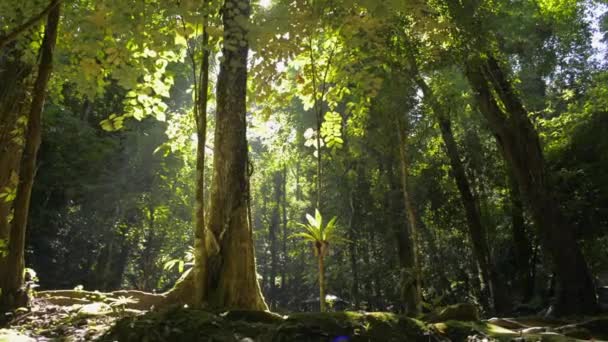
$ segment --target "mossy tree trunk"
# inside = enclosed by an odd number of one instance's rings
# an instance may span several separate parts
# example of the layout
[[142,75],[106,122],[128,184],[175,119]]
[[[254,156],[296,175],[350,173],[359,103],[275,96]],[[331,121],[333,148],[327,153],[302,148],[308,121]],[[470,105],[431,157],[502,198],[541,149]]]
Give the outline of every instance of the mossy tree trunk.
[[19,182],[13,206],[14,213],[9,236],[8,249],[8,254],[6,262],[6,273],[2,275],[5,281],[0,300],[0,311],[8,310],[27,305],[27,292],[24,286],[24,256],[26,231],[30,200],[36,169],[36,159],[42,136],[42,113],[46,95],[47,85],[51,75],[53,64],[53,54],[55,46],[61,6],[57,5],[49,11],[45,32],[41,48],[37,77],[35,81],[25,137],[25,142],[19,175]]
[[169,296],[170,300],[178,295],[181,301],[190,302],[197,297],[209,307],[235,309],[267,310],[257,279],[253,242],[252,228],[248,213],[249,201],[249,179],[248,146],[246,138],[246,108],[248,44],[247,39],[246,22],[250,14],[250,0],[226,0],[222,9],[224,32],[223,61],[221,62],[217,85],[217,104],[215,133],[214,170],[207,221],[203,236],[198,236],[199,242],[195,251],[198,269],[203,271],[193,279],[188,279],[181,285],[176,285],[175,294]]

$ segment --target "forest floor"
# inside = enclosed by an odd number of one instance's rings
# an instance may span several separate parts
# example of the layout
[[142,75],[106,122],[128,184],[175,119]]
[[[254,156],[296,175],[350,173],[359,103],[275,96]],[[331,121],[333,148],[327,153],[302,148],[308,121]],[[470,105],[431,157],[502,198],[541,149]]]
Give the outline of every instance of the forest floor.
[[418,320],[389,313],[346,312],[318,313],[296,313],[285,316],[264,312],[236,311],[217,313],[184,308],[174,308],[162,311],[152,311],[132,309],[134,302],[125,297],[111,298],[97,295],[88,302],[79,298],[79,303],[69,300],[33,299],[31,310],[17,314],[5,329],[0,329],[0,342],[61,341],[160,341],[270,342],[315,341],[339,342],[376,341],[540,341],[608,341],[608,316],[590,317],[566,320],[549,319],[537,317],[497,318],[486,320],[475,320],[467,311],[449,310]]

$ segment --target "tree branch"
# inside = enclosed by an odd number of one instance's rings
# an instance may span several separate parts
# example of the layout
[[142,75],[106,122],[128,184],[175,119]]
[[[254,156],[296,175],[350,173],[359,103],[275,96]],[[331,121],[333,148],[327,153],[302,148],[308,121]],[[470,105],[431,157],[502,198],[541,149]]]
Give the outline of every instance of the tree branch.
[[62,0],[52,0],[49,4],[44,10],[21,25],[17,27],[12,31],[6,35],[0,36],[0,50],[9,43],[16,39],[19,35],[30,28],[44,17],[54,8],[59,5]]

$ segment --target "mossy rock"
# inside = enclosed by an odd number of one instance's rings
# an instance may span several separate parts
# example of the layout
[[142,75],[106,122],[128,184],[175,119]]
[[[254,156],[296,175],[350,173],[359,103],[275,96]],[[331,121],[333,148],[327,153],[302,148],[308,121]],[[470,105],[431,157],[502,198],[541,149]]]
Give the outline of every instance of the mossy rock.
[[36,340],[28,336],[24,335],[17,331],[9,329],[0,329],[0,342],[35,342]]
[[281,324],[284,320],[283,316],[273,313],[265,311],[241,310],[233,310],[220,314],[224,319],[231,321],[241,321],[255,323],[276,324]]
[[321,342],[414,341],[429,341],[428,331],[421,322],[402,316],[386,313],[355,313],[351,312],[329,313],[308,313],[294,314],[285,319],[277,315],[266,313],[257,313],[242,311],[233,311],[219,315],[199,310],[178,308],[163,312],[153,312],[137,317],[122,319],[100,341],[170,341],[174,342],[187,341],[241,342],[245,341],[276,342]]
[[388,313],[370,313],[337,312],[333,313],[303,313],[290,315],[286,321],[277,327],[267,341],[277,342],[300,341],[304,342],[331,341],[355,342],[374,341],[428,341],[428,331],[422,323],[413,319]]
[[214,314],[200,310],[184,309],[179,308],[161,312],[151,312],[141,316],[126,318],[120,321],[107,333],[99,341],[144,341],[151,342],[170,341],[174,342],[199,341],[229,342],[238,341],[236,337],[229,331],[225,327],[225,321],[220,317]]

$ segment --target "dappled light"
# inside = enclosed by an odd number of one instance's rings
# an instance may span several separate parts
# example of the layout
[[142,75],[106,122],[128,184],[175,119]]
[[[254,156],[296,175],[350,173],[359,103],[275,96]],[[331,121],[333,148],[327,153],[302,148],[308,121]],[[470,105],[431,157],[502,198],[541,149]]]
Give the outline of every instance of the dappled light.
[[52,0],[0,0],[0,341],[218,341],[222,342],[517,341],[608,341],[608,88],[608,3],[603,0],[460,0],[342,0],[182,0],[178,1]]

